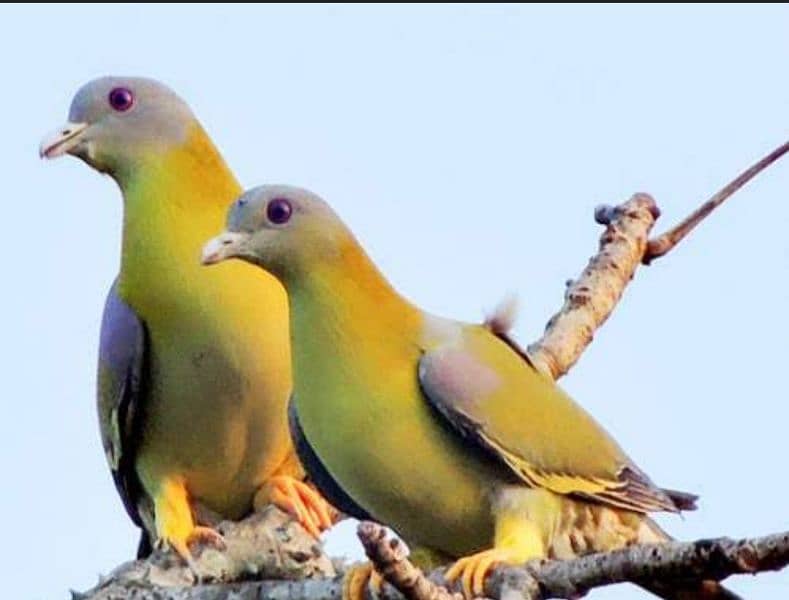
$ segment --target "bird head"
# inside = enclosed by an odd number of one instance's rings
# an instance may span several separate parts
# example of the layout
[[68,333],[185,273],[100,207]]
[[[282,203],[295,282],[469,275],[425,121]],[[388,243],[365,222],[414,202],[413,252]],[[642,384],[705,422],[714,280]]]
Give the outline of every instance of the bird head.
[[236,258],[260,266],[285,282],[331,261],[342,254],[344,248],[355,244],[351,234],[327,203],[310,191],[294,187],[277,185],[265,185],[247,191],[232,204],[228,213],[226,231],[206,243],[203,250],[202,261],[203,265],[212,265],[232,258]]
[[78,157],[99,171],[114,174],[121,170],[131,168],[134,164],[184,142],[187,138],[195,119],[187,104],[166,86],[152,79],[129,77],[102,77],[85,84],[76,94],[71,104],[67,122],[42,140],[39,151],[41,157],[50,159],[68,154]]

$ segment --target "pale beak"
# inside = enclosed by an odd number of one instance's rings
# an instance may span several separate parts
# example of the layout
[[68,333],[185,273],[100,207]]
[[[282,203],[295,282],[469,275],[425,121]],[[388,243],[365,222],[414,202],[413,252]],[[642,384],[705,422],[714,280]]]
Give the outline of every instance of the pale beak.
[[237,256],[241,245],[247,238],[248,234],[229,232],[225,232],[209,240],[203,247],[201,262],[204,265],[212,265]]
[[88,123],[68,122],[61,127],[43,138],[39,147],[39,153],[40,157],[50,159],[55,158],[67,153],[79,143],[82,134],[89,124]]

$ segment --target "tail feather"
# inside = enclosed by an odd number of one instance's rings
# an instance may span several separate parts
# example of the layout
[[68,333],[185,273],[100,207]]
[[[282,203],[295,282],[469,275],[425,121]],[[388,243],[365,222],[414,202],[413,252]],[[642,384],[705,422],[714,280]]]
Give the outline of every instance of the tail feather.
[[668,489],[661,490],[670,498],[676,507],[677,510],[682,511],[690,511],[698,509],[696,503],[698,499],[698,496],[690,493]]

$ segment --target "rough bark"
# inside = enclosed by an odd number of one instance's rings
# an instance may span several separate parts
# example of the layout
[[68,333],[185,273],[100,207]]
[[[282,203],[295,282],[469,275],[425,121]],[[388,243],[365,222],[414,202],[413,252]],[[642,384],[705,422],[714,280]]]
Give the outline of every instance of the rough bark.
[[[206,546],[195,554],[194,570],[171,552],[157,551],[146,560],[130,561],[119,566],[91,590],[82,594],[73,593],[73,597],[83,600],[100,600],[180,598],[210,599],[219,598],[248,598],[251,591],[245,589],[250,583],[237,583],[257,579],[293,579],[289,588],[292,593],[302,593],[305,589],[299,588],[299,581],[319,581],[314,577],[329,578],[336,575],[335,565],[323,552],[320,544],[285,513],[274,507],[270,507],[237,523],[226,521],[216,527],[224,537],[226,546],[223,550]],[[292,597],[313,598],[309,595]]]
[[548,322],[543,337],[528,347],[528,353],[535,367],[553,379],[557,379],[568,372],[592,340],[594,332],[603,324],[615,307],[642,260],[647,246],[649,234],[660,213],[654,200],[648,194],[637,194],[619,207],[599,207],[595,212],[595,220],[607,227],[600,239],[599,250],[576,280],[567,282],[564,305]]
[[[736,541],[727,538],[640,546],[563,561],[559,560],[534,561],[523,566],[498,568],[486,582],[487,597],[527,600],[576,599],[593,588],[624,582],[681,582],[692,579],[720,580],[734,574],[747,574],[780,569],[789,564],[789,532]],[[321,555],[300,556],[283,559],[276,550],[261,566],[273,569],[265,572],[267,580],[190,585],[190,575],[183,575],[181,566],[155,567],[142,560],[123,565],[90,592],[73,595],[80,600],[257,600],[265,598],[273,600],[336,600],[342,596],[342,576],[330,576],[331,568]],[[382,587],[378,595],[383,600],[461,600],[458,589],[447,590],[442,568],[425,575],[408,560],[406,547],[397,539],[389,540],[382,526],[367,522],[360,525],[358,533],[368,555],[388,584]],[[283,514],[276,511],[278,527],[290,528]],[[281,538],[286,548],[292,540]],[[298,532],[297,537],[305,539],[306,533]],[[318,573],[323,573],[323,577],[311,578]]]
[[[551,560],[533,561],[521,567],[500,567],[486,580],[486,597],[528,600],[569,599],[579,598],[593,588],[624,582],[639,583],[658,582],[664,583],[707,580],[718,581],[735,574],[748,574],[781,569],[789,563],[789,531],[752,539],[734,540],[726,538],[634,546],[610,552],[594,554],[571,560]],[[383,588],[384,597],[404,597],[409,600],[459,600],[461,596],[457,588],[447,591],[442,568],[426,576],[410,563],[402,543],[397,540],[389,540],[383,527],[372,523],[362,523],[359,528],[359,535],[368,557],[390,585]]]

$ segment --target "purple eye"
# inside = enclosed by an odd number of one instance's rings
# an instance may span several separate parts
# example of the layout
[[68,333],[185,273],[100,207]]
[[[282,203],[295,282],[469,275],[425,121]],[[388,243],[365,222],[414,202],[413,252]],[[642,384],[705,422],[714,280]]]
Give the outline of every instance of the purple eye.
[[130,89],[123,87],[118,87],[111,90],[108,97],[109,104],[115,111],[124,112],[131,108],[134,102],[134,95]]
[[290,219],[292,212],[292,206],[289,200],[282,198],[274,198],[268,203],[267,210],[267,216],[270,222],[279,225],[286,223]]

